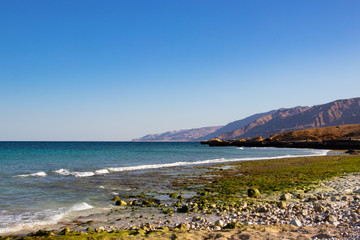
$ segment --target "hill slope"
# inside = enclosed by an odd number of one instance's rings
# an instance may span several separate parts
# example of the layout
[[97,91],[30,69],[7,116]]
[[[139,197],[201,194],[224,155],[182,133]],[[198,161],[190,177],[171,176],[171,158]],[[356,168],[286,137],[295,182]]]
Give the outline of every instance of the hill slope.
[[280,109],[274,112],[264,116],[243,127],[231,132],[222,133],[218,137],[221,139],[250,138],[258,136],[268,137],[273,134],[297,130],[311,128],[330,126],[349,124],[360,124],[360,98],[353,98],[351,99],[339,100],[321,105],[316,105],[312,107],[298,107],[286,109]]
[[353,98],[334,101],[326,104],[316,105],[312,107],[304,106],[300,106],[292,108],[284,108],[263,113],[259,113],[240,120],[235,121],[221,127],[207,127],[176,131],[171,131],[160,134],[150,134],[138,139],[132,141],[196,141],[205,140],[217,137],[221,139],[226,139],[249,138],[260,136],[266,138],[273,134],[304,129],[350,124],[360,124],[360,98]]
[[348,125],[344,125],[334,126],[319,128],[313,128],[309,129],[299,130],[283,133],[275,134],[270,136],[270,140],[275,141],[296,141],[307,140],[305,141],[314,140],[316,141],[321,140],[347,140],[351,139],[353,140],[360,139],[360,124],[350,124]]
[[243,119],[232,122],[219,129],[214,132],[207,135],[201,138],[197,139],[198,140],[205,140],[217,137],[218,136],[223,133],[227,132],[231,132],[236,130],[237,129],[241,128],[262,117],[270,114],[276,111],[277,110],[273,110],[265,113],[261,113],[255,114]]

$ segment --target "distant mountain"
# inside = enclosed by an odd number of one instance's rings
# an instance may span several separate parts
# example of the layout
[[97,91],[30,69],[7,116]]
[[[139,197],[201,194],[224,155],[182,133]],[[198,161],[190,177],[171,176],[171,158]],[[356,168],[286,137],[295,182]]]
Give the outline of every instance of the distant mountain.
[[299,106],[291,108],[283,108],[263,113],[259,113],[240,120],[235,121],[221,127],[207,127],[176,131],[172,131],[160,134],[151,134],[132,141],[194,141],[207,140],[213,138],[227,139],[250,138],[258,136],[266,138],[273,134],[305,129],[332,126],[348,124],[360,124],[360,98],[352,98],[334,101],[329,103],[310,107],[306,106]]
[[360,98],[353,98],[351,99],[339,100],[321,105],[316,105],[312,107],[297,107],[285,109],[280,109],[272,113],[263,116],[245,126],[230,132],[220,133],[217,138],[224,139],[249,138],[258,136],[267,137],[274,134],[303,129],[349,124],[360,124]]
[[206,140],[217,137],[223,133],[230,132],[232,132],[247,125],[256,120],[263,117],[263,116],[271,114],[277,110],[273,110],[265,113],[261,113],[255,114],[241,120],[238,120],[230,123],[220,128],[214,132],[207,135],[196,140]]
[[143,137],[136,139],[131,140],[133,141],[143,142],[156,141],[181,141],[179,142],[186,141],[194,141],[199,138],[203,137],[212,133],[222,127],[223,126],[216,126],[214,127],[208,127],[189,129],[190,130],[169,131],[164,133],[158,134],[150,134]]

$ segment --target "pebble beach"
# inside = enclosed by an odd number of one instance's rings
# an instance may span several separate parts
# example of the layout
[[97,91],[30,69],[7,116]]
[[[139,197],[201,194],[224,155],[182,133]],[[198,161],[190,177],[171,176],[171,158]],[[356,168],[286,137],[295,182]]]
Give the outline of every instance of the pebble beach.
[[66,232],[81,234],[85,236],[89,234],[109,234],[124,231],[135,234],[124,237],[118,237],[118,239],[152,239],[170,239],[174,232],[181,239],[211,239],[215,238],[224,239],[257,239],[261,238],[274,239],[360,239],[360,173],[351,173],[325,180],[309,186],[304,190],[297,190],[279,193],[263,194],[258,198],[248,198],[235,202],[206,204],[202,207],[195,201],[184,199],[180,194],[175,198],[158,205],[148,205],[143,202],[137,203],[130,198],[114,202],[113,207],[106,212],[93,214],[85,217],[80,217],[74,221],[68,222],[61,222],[55,225],[44,228],[45,232],[49,231],[60,234]]

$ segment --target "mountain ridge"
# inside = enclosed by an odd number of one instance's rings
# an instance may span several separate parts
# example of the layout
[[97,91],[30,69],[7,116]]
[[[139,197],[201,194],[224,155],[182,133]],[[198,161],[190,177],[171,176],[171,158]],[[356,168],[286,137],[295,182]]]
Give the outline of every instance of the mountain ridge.
[[175,131],[169,131],[165,133],[157,134],[150,134],[132,141],[196,141],[207,140],[213,138],[225,139],[250,138],[258,136],[266,137],[275,134],[304,129],[349,124],[360,124],[360,98],[358,98],[342,99],[323,104],[315,105],[311,107],[307,106],[299,106],[291,108],[282,108],[262,113],[257,113],[243,119],[234,121],[229,123],[224,126],[198,128]]

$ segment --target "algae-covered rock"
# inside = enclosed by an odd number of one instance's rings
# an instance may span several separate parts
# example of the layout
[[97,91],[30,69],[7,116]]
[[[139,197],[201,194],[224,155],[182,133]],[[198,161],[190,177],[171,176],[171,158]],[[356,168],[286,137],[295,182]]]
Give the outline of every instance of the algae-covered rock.
[[181,213],[186,213],[190,212],[190,210],[189,206],[185,205],[181,206],[183,207],[177,209],[178,212]]
[[51,231],[43,230],[39,230],[36,232],[29,235],[34,236],[52,236],[55,234]]
[[142,236],[146,234],[146,231],[142,229],[137,229],[134,231],[134,235],[141,235]]
[[172,215],[173,213],[172,209],[168,208],[170,209],[162,209],[162,212],[165,214]]
[[222,228],[225,229],[233,229],[240,228],[242,225],[236,222],[232,222],[227,224]]
[[259,198],[260,196],[260,191],[256,188],[252,188],[248,189],[248,197],[253,198]]
[[177,198],[178,196],[178,194],[176,193],[172,193],[168,196],[171,198]]
[[205,196],[208,195],[208,192],[204,190],[200,190],[196,193],[201,196]]
[[191,227],[187,224],[184,224],[182,223],[177,226],[176,227],[177,229],[182,230],[189,230],[190,228]]
[[115,204],[119,206],[127,206],[127,203],[126,202],[122,200],[118,200],[118,202],[117,200]]
[[184,196],[182,195],[180,195],[176,198],[179,199],[184,199]]
[[63,235],[67,235],[71,232],[70,231],[69,227],[65,227],[61,232],[60,230],[60,234]]

